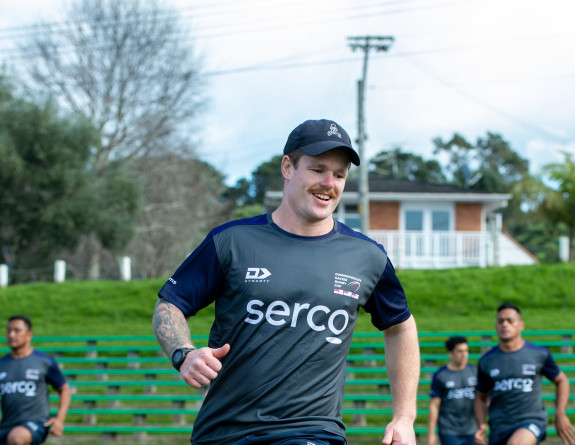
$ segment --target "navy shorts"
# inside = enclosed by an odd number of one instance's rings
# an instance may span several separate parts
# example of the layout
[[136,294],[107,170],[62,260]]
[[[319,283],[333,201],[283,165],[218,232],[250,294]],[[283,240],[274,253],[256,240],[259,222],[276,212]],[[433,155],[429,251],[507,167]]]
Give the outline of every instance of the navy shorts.
[[495,432],[491,432],[489,436],[489,445],[505,445],[514,432],[522,428],[528,429],[536,438],[538,444],[545,439],[546,433],[545,426],[539,423],[535,422],[525,422],[511,428],[501,431]]
[[234,443],[233,445],[346,445],[346,438],[320,430],[299,430],[268,435],[256,435],[248,436]]
[[443,434],[439,433],[439,438],[441,445],[475,445],[474,439],[474,435],[455,435]]
[[[49,428],[45,427],[44,422],[28,421],[15,426],[23,426],[30,431],[32,435],[32,445],[38,445],[44,442],[47,437],[49,432]],[[14,427],[5,429],[0,432],[0,445],[7,445],[7,437],[9,433]]]

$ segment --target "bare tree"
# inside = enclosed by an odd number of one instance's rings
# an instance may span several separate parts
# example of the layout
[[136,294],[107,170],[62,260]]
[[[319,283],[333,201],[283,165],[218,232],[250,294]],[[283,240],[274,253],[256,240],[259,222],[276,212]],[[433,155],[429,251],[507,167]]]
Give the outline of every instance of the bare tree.
[[135,237],[127,249],[127,254],[136,259],[133,264],[136,275],[150,277],[165,276],[172,272],[203,239],[211,228],[229,219],[232,206],[229,200],[221,199],[225,192],[224,177],[208,164],[202,161],[169,154],[158,157],[137,160],[135,165],[139,172],[147,172],[144,184],[143,207]]
[[[200,63],[193,50],[191,40],[176,11],[166,7],[158,0],[76,0],[70,6],[65,24],[43,25],[23,49],[29,54],[29,72],[36,84],[74,112],[89,118],[100,132],[100,141],[93,149],[93,157],[89,166],[100,178],[105,178],[117,161],[129,162],[174,152],[184,147],[189,158],[193,151],[194,143],[187,133],[192,129],[195,118],[207,102],[203,96],[204,86],[200,73]],[[109,236],[99,228],[103,225],[99,223],[84,243],[84,250],[89,256],[89,278],[98,279],[100,275],[100,262],[106,252],[102,250]],[[126,235],[115,246],[117,253],[129,243],[131,234],[118,227],[119,233]]]
[[190,126],[205,101],[201,94],[204,89],[200,74],[200,63],[193,50],[186,29],[179,21],[177,12],[160,5],[157,0],[79,0],[71,4],[67,14],[68,22],[64,25],[45,25],[26,47],[27,53],[39,55],[30,59],[30,72],[34,80],[74,111],[90,118],[101,132],[101,145],[95,148],[95,169],[106,168],[111,159],[140,157],[167,145],[166,139]]

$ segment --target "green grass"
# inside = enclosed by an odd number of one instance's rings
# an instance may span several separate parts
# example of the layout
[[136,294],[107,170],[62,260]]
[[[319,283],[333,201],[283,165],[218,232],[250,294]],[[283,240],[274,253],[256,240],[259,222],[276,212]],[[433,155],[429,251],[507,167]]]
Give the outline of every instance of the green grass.
[[[566,264],[480,269],[475,268],[425,271],[405,270],[398,272],[420,331],[481,331],[494,329],[495,308],[503,301],[511,301],[521,306],[527,330],[573,329],[575,316],[575,263]],[[68,335],[153,335],[151,319],[157,297],[157,292],[164,283],[163,279],[126,282],[115,281],[50,283],[13,286],[0,290],[0,303],[2,320],[15,313],[24,313],[33,319],[36,336]],[[190,321],[191,331],[195,334],[208,334],[213,318],[213,306],[209,306]],[[49,443],[81,443],[91,445],[103,443],[97,440],[70,435],[60,439],[51,438]],[[356,332],[374,332],[367,314],[361,314]],[[352,437],[349,444],[377,443],[373,438]],[[178,442],[179,436],[166,438],[171,443]],[[548,443],[560,443],[554,438],[549,438]],[[188,440],[188,435],[182,435],[182,443]],[[162,437],[154,443],[165,443]],[[132,443],[126,436],[124,444]]]
[[[527,329],[572,329],[575,316],[575,263],[479,269],[475,268],[439,270],[404,270],[398,272],[420,331],[488,330],[493,328],[496,307],[503,301],[512,301],[522,308]],[[153,335],[151,320],[158,293],[165,279],[154,280],[47,283],[9,286],[0,290],[0,303],[4,317],[17,313],[22,313],[32,317],[37,335]],[[208,334],[213,317],[213,305],[192,318],[190,325],[193,334]],[[368,315],[362,314],[356,328],[358,332],[374,331]]]

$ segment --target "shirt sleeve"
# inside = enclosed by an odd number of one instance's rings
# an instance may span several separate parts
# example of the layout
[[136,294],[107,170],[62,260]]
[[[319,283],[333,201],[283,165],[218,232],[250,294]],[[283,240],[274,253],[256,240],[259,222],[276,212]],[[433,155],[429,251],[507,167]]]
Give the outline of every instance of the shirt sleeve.
[[65,378],[53,358],[49,357],[50,363],[46,375],[46,381],[56,390],[60,389],[63,385],[67,383]]
[[212,303],[222,291],[224,286],[224,277],[217,254],[212,233],[211,232],[204,240],[200,246],[194,250],[158,292],[159,296],[179,308],[186,317],[195,315],[198,311]]
[[388,257],[386,266],[372,294],[364,306],[365,311],[370,313],[373,325],[382,331],[394,325],[402,322],[408,319],[411,315],[404,290],[396,274],[391,262]]
[[477,384],[476,391],[486,394],[490,392],[494,385],[493,381],[489,375],[483,371],[480,363],[477,370]]
[[542,374],[552,381],[559,375],[561,371],[549,352],[547,350],[547,356],[545,360],[543,365]]
[[439,379],[439,372],[441,371],[436,371],[433,376],[430,391],[430,397],[435,398],[441,398],[442,396],[442,392],[441,383]]

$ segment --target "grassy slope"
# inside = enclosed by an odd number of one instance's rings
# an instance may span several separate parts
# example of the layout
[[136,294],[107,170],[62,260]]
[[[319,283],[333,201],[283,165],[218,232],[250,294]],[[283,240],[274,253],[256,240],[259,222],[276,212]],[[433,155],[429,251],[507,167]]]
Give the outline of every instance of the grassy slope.
[[[398,272],[407,294],[410,305],[421,331],[486,330],[493,327],[495,308],[503,301],[512,301],[522,308],[528,329],[572,329],[575,316],[575,263],[568,264],[478,269],[457,269],[425,271],[406,270]],[[0,291],[1,322],[14,313],[28,314],[35,323],[35,335],[103,335],[152,334],[151,317],[159,289],[165,279],[124,282],[115,281],[51,283],[11,286]],[[209,307],[191,320],[192,333],[208,334],[213,316],[213,307]],[[355,331],[373,331],[368,317],[363,314]]]

